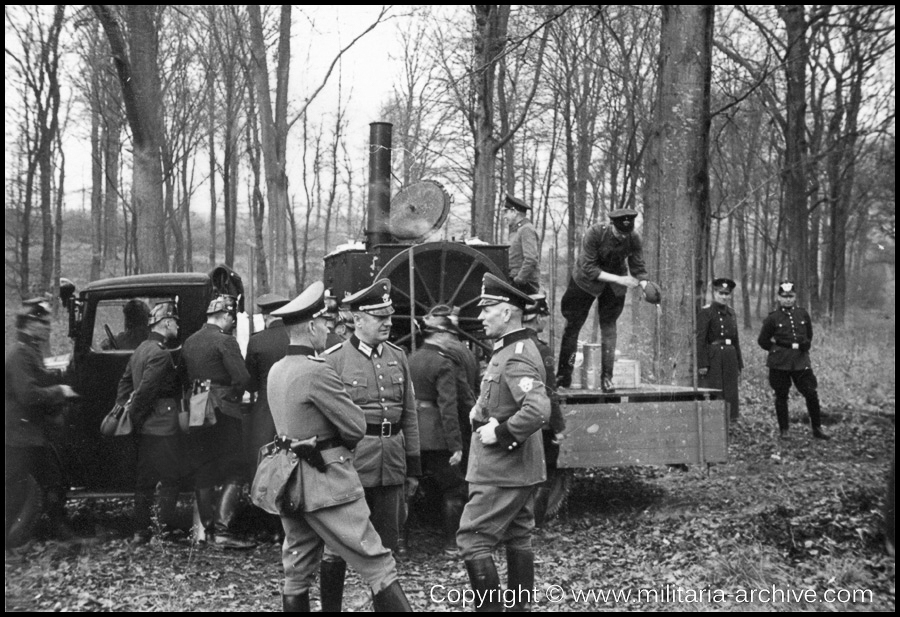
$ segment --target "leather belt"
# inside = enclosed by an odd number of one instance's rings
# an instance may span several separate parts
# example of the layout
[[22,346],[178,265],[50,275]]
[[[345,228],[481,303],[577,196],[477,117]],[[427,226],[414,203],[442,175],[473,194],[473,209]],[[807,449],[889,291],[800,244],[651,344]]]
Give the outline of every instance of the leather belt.
[[729,346],[733,345],[733,339],[728,338],[726,339],[721,339],[713,341],[709,344],[714,345],[724,345]]
[[[339,437],[330,437],[316,442],[315,450],[323,451],[342,446],[344,445],[342,441]],[[275,448],[280,449],[291,451],[291,440],[292,439],[280,436],[276,436],[275,441]]]
[[366,435],[371,436],[376,436],[389,437],[398,434],[402,431],[402,425],[399,423],[392,423],[386,420],[379,424],[367,424]]

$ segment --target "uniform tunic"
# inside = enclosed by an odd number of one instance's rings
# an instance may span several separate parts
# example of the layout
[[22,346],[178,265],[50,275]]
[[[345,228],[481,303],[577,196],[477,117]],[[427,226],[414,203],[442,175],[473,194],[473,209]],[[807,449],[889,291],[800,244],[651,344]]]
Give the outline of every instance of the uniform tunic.
[[509,228],[510,237],[509,258],[510,278],[515,286],[520,289],[526,290],[526,293],[536,293],[540,286],[540,263],[539,240],[538,235],[531,221],[527,219],[522,219],[511,224]]
[[794,384],[805,399],[812,427],[817,428],[821,426],[820,404],[817,392],[817,379],[812,369],[809,353],[813,336],[813,330],[810,315],[804,308],[796,307],[780,307],[769,314],[764,321],[757,343],[768,352],[767,363],[769,370],[769,382],[775,393],[775,407],[780,430],[787,430],[789,425],[788,398],[791,384]]
[[275,428],[267,398],[267,382],[269,371],[274,364],[285,356],[289,343],[289,337],[281,319],[271,321],[266,329],[252,335],[248,343],[245,364],[250,377],[248,390],[258,393],[251,416],[251,454],[257,452],[259,448],[272,440],[275,433]]
[[541,431],[550,418],[550,403],[545,390],[546,374],[541,357],[527,329],[509,333],[496,342],[481,385],[481,393],[474,409],[474,422],[477,426],[494,418],[500,423],[495,430],[498,443],[483,445],[478,434],[473,433],[466,479],[470,484],[470,497],[463,513],[457,540],[462,557],[467,561],[489,556],[496,544],[503,542],[510,549],[531,550],[531,533],[534,527],[534,489],[547,478]]
[[246,474],[242,456],[243,448],[240,398],[251,381],[237,341],[216,325],[207,323],[184,342],[182,356],[189,382],[211,380],[211,396],[215,395],[217,402],[216,413],[217,423],[211,427],[192,431],[189,437],[196,475],[195,482],[197,488],[206,488],[222,484],[241,484]]
[[700,387],[722,389],[731,420],[737,420],[739,416],[739,404],[738,389],[740,372],[743,368],[742,355],[738,338],[739,330],[735,311],[729,306],[714,302],[700,310],[697,320],[697,369],[708,368],[707,374],[699,376]]
[[323,359],[337,372],[353,402],[363,409],[367,426],[367,433],[357,446],[354,461],[372,513],[372,520],[385,546],[393,550],[398,548],[403,505],[403,488],[407,477],[421,476],[420,444],[415,399],[405,352],[400,348],[386,341],[373,349],[353,335],[350,339],[326,351]]
[[338,438],[343,444],[320,451],[328,467],[322,473],[304,461],[300,461],[304,503],[303,512],[281,518],[286,534],[282,555],[285,576],[284,595],[307,593],[318,568],[323,543],[353,566],[377,593],[396,580],[396,566],[389,550],[384,547],[369,519],[370,512],[363,498],[363,489],[352,463],[351,449],[363,439],[366,428],[364,413],[351,400],[334,369],[315,355],[311,347],[288,346],[287,355],[271,367],[267,382],[270,408],[277,433],[292,439],[306,439],[315,436],[319,443]]
[[549,424],[542,429],[542,437],[548,474],[551,470],[555,470],[559,452],[559,444],[556,439],[556,434],[564,432],[566,425],[559,401],[559,397],[553,386],[556,380],[555,369],[555,359],[552,351],[548,344],[538,338],[538,332],[529,329],[532,339],[537,347],[545,369],[547,379],[545,388],[551,405]]

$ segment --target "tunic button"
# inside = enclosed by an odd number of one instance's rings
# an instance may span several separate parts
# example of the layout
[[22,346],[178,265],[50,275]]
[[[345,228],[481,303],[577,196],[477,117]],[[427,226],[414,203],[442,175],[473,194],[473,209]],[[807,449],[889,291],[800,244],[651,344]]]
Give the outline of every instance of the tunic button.
[[379,375],[379,379],[383,379],[383,375]]
[[384,387],[383,386],[379,388],[381,389],[379,390],[384,391]]
[[355,379],[353,382],[353,385],[357,385],[357,381]]

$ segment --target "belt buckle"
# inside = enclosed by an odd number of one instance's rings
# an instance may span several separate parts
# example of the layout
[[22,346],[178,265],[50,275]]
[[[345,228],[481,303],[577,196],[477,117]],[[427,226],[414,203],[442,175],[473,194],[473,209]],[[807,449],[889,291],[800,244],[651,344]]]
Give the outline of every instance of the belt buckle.
[[384,419],[381,424],[381,437],[392,437],[392,424],[389,420]]
[[730,339],[725,339],[725,344],[728,345],[732,345],[732,340]]

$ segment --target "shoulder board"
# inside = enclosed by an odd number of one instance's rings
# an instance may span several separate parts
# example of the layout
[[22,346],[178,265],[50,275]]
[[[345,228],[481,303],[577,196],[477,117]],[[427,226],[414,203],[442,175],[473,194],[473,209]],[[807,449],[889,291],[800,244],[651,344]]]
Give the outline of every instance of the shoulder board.
[[452,359],[452,358],[448,353],[443,350],[438,350],[437,353],[441,356],[445,358],[453,360]]
[[707,304],[702,307],[702,309],[706,309],[711,307],[711,304]]
[[391,347],[396,350],[405,353],[403,349],[397,345],[389,341],[385,341],[384,344]]
[[521,354],[523,352],[524,348],[524,341],[519,341],[516,345],[515,349],[515,353],[517,354]]
[[310,360],[317,362],[325,363],[324,362],[326,361],[324,359],[317,356],[309,355],[305,356]]
[[337,344],[330,348],[325,350],[323,353],[326,354],[330,354],[338,350],[343,346],[343,342]]

